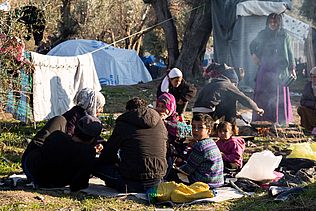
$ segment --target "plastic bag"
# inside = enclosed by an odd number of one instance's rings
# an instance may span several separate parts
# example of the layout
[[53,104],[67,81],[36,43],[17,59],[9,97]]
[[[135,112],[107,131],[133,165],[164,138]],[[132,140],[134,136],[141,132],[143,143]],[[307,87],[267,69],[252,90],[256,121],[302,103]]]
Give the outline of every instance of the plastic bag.
[[290,147],[290,149],[293,151],[286,157],[289,158],[303,158],[307,159],[314,160],[316,161],[316,143],[299,143],[295,144],[292,144]]
[[273,173],[275,169],[279,166],[280,162],[281,162],[282,156],[275,156],[271,151],[267,150],[263,151],[252,154],[248,161],[241,170],[236,176],[236,178],[245,178],[256,181],[272,180],[276,178],[276,175]]

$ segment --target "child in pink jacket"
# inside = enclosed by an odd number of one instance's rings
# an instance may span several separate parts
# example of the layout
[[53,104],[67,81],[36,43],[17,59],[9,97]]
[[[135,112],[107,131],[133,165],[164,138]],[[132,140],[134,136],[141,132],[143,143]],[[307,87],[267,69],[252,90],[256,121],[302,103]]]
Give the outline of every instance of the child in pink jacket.
[[245,149],[245,142],[242,138],[238,137],[234,137],[233,135],[238,133],[238,131],[237,126],[231,124],[231,123],[224,121],[225,122],[220,122],[216,128],[217,134],[219,138],[219,139],[216,143],[218,147],[221,152],[225,167],[231,169],[241,169],[243,164],[243,153]]

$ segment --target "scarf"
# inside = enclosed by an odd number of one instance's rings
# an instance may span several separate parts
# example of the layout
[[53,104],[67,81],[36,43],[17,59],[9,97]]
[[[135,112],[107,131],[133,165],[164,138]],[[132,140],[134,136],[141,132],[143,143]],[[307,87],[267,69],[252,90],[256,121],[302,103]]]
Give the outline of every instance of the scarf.
[[172,79],[178,77],[183,77],[182,71],[177,68],[174,68],[170,70],[170,71],[164,78],[161,85],[161,92],[169,92],[169,83],[170,83],[169,79]]
[[176,119],[176,102],[175,97],[171,94],[166,92],[164,93],[158,97],[157,101],[157,105],[160,102],[164,104],[166,108],[169,112],[168,116],[166,120],[171,121],[175,121]]
[[74,103],[82,108],[87,111],[88,114],[92,116],[96,116],[97,110],[102,107],[103,107],[105,103],[105,99],[102,93],[89,88],[84,88],[77,92],[74,98]]

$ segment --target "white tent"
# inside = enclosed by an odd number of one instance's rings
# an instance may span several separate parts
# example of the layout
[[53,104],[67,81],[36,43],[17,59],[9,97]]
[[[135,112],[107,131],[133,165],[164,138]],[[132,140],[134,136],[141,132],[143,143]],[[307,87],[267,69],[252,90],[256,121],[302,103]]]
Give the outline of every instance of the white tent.
[[140,82],[147,82],[153,79],[140,58],[134,50],[115,48],[103,42],[94,40],[86,40],[80,39],[78,40],[69,40],[62,43],[58,45],[49,51],[47,55],[60,56],[73,56],[85,54],[92,53],[93,59],[100,83],[102,85],[129,85],[136,84]]

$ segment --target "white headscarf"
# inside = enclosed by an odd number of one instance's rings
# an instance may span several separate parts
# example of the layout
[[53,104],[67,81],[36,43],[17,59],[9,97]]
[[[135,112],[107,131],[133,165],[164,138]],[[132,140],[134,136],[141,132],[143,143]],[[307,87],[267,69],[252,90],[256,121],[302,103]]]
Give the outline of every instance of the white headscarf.
[[316,80],[312,78],[314,74],[315,77],[316,73],[316,67],[314,67],[310,70],[310,74],[312,83],[311,83],[314,96],[316,96]]
[[102,107],[103,107],[105,103],[105,99],[102,93],[89,88],[84,88],[77,92],[74,98],[74,102],[76,105],[81,107],[86,110],[88,114],[92,116],[96,116],[97,110]]
[[180,69],[176,68],[172,68],[174,69],[171,69],[169,73],[164,78],[161,85],[161,92],[169,92],[169,79],[172,79],[178,77],[183,77],[183,75]]

